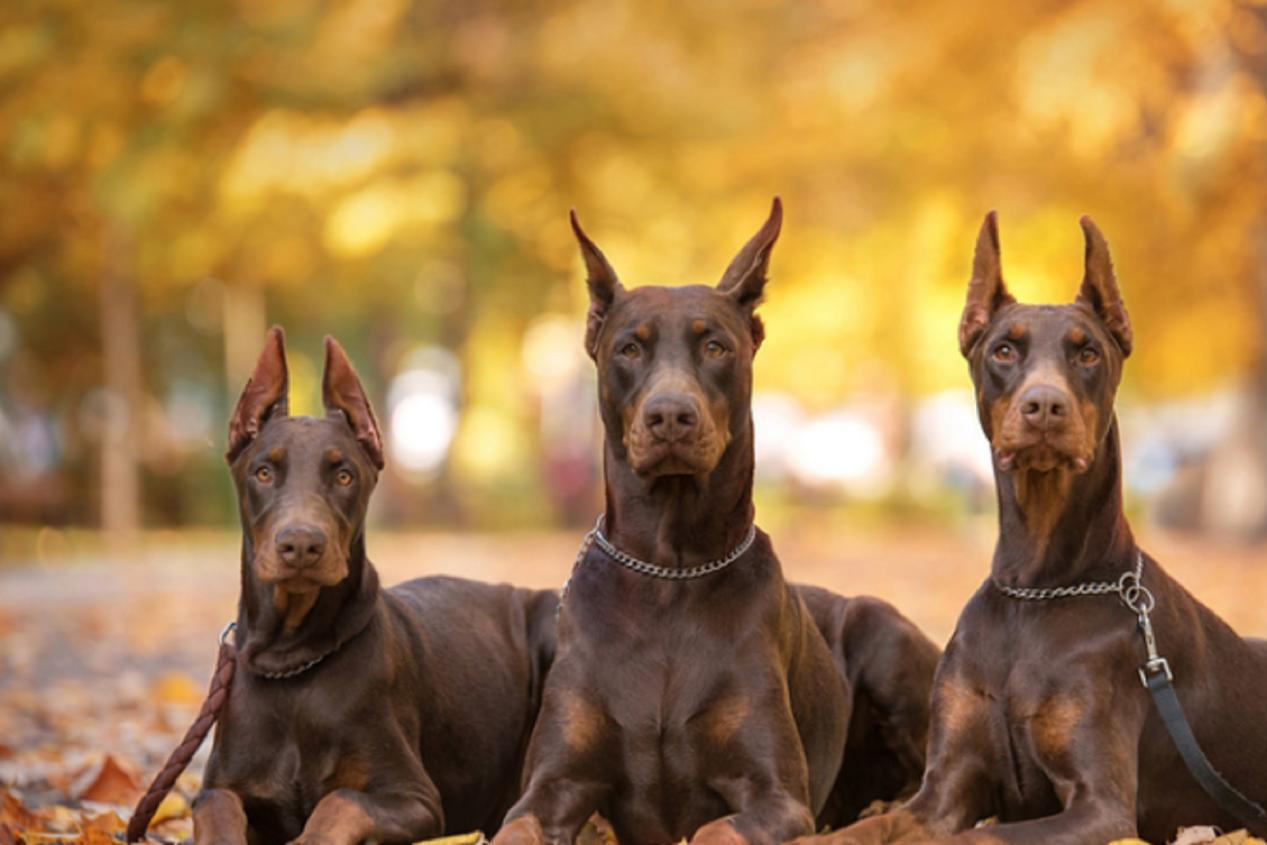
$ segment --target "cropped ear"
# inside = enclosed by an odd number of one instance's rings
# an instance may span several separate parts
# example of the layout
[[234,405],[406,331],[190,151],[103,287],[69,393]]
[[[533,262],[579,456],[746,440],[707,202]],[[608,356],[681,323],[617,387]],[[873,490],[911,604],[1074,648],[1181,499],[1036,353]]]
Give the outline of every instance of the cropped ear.
[[781,200],[777,195],[773,200],[768,218],[755,235],[743,246],[724,272],[716,288],[730,294],[738,305],[750,312],[751,332],[755,349],[761,346],[765,331],[760,317],[752,313],[763,297],[764,288],[768,281],[768,272],[770,253],[780,233],[783,213]]
[[740,250],[729,264],[717,286],[718,290],[728,292],[742,306],[754,309],[761,299],[768,279],[769,256],[781,230],[783,212],[780,198],[775,196],[768,218],[758,231]]
[[597,358],[597,340],[604,322],[617,295],[623,288],[615,272],[603,254],[581,228],[575,209],[570,210],[570,221],[581,251],[586,268],[590,305],[587,316],[585,347],[591,358]]
[[980,229],[975,249],[972,277],[969,283],[967,297],[959,328],[959,343],[962,354],[967,357],[997,311],[1005,305],[1016,302],[1015,298],[1008,292],[1002,278],[999,239],[996,212],[992,210],[986,216]]
[[273,417],[285,417],[288,413],[288,370],[285,356],[283,328],[274,325],[268,333],[263,350],[230,418],[226,460],[232,463],[258,434],[265,422]]
[[1085,215],[1079,219],[1085,238],[1085,272],[1076,301],[1087,305],[1097,314],[1116,341],[1126,358],[1132,350],[1133,336],[1129,318],[1116,279],[1108,246],[1104,236],[1090,217]]
[[376,468],[380,470],[384,468],[384,456],[381,433],[371,406],[360,381],[340,344],[333,337],[325,336],[326,355],[322,389],[324,405],[329,416],[341,413]]

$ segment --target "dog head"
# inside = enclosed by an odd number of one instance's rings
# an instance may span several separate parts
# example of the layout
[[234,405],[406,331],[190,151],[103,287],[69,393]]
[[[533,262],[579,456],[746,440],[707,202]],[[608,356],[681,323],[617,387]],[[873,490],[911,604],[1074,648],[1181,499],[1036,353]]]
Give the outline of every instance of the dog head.
[[590,299],[585,344],[598,369],[601,412],[609,442],[640,477],[705,476],[715,468],[735,435],[750,421],[753,357],[763,338],[763,325],[754,312],[766,285],[770,252],[780,231],[783,208],[776,197],[767,221],[737,254],[716,286],[694,285],[680,287],[646,286],[630,290],[624,288],[601,251],[583,232],[573,211],[572,224],[585,262]]
[[361,535],[368,502],[383,464],[382,437],[365,392],[340,344],[327,336],[323,392],[326,418],[288,416],[288,375],[282,330],[275,326],[231,417],[226,455],[237,490],[241,520],[252,553],[248,563],[256,580],[273,587],[279,604],[283,593],[313,597],[320,588],[337,585],[347,577],[353,544]]
[[1002,472],[1083,473],[1095,462],[1113,420],[1113,405],[1124,362],[1132,347],[1132,332],[1103,235],[1088,216],[1080,219],[1085,238],[1085,273],[1075,301],[1067,305],[1027,305],[1018,303],[1007,290],[1002,277],[996,215],[992,211],[985,219],[978,238],[968,295],[959,330],[960,349],[968,360],[976,392],[980,420],[992,447],[996,466]]

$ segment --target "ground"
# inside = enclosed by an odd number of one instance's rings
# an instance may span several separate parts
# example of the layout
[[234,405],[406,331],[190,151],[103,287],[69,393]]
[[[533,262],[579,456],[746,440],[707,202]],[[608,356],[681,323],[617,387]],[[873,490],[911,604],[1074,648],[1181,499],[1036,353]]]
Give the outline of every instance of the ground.
[[[188,726],[205,692],[220,630],[235,614],[238,579],[236,540],[231,535],[186,532],[146,535],[134,552],[116,556],[96,551],[96,542],[48,531],[30,535],[30,543],[9,543],[0,566],[0,842],[115,842],[133,802]],[[812,519],[771,531],[790,579],[820,584],[847,594],[870,593],[894,602],[938,642],[946,641],[961,605],[986,576],[993,526],[981,520],[950,529],[850,530]],[[512,581],[531,586],[558,586],[567,577],[582,531],[527,535],[381,534],[370,538],[369,551],[387,585],[418,575],[444,572],[493,581]],[[1145,546],[1202,599],[1244,634],[1267,635],[1260,602],[1267,584],[1267,549],[1223,546],[1210,540],[1154,535],[1144,537]],[[161,812],[154,834],[173,842],[189,837],[188,801],[196,791],[207,748],[206,744]]]

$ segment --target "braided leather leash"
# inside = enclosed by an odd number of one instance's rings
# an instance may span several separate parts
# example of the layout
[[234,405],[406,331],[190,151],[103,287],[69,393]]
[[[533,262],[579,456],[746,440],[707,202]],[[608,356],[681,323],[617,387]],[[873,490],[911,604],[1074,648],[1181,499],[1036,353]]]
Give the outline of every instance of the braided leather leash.
[[215,667],[207,696],[196,719],[137,804],[128,823],[126,840],[129,844],[144,838],[150,822],[162,801],[170,791],[179,775],[183,772],[217,719],[226,702],[236,666],[236,649],[230,636],[236,625],[231,622],[220,635],[220,644]]

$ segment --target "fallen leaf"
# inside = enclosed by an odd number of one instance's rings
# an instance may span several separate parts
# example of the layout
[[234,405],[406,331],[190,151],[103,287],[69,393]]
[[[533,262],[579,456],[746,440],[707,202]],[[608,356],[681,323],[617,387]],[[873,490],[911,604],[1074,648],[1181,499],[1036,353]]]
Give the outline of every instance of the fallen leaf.
[[413,845],[483,845],[488,841],[481,831],[476,831],[471,833],[445,836],[422,841]]
[[4,787],[0,785],[0,829],[10,829],[18,831],[38,826],[38,819],[34,814],[27,810],[18,797]]
[[131,805],[139,796],[141,790],[133,774],[122,766],[112,755],[107,755],[95,770],[89,769],[76,779],[79,784],[86,784],[76,791],[76,799],[112,804]]
[[[150,823],[151,826],[158,824],[171,819],[179,819],[190,815],[191,811],[190,805],[183,795],[174,791],[167,794],[157,808]],[[445,843],[445,845],[478,845],[474,841],[469,843],[464,840],[460,842]],[[449,837],[449,839],[458,839],[458,837]]]
[[162,704],[189,706],[198,706],[204,698],[204,690],[187,675],[179,672],[168,672],[159,677],[151,686],[150,694],[153,699]]
[[80,814],[71,808],[61,805],[51,805],[41,808],[38,812],[39,822],[38,827],[48,833],[72,833],[78,831],[80,824]]
[[126,832],[127,823],[114,812],[106,812],[87,819],[81,826],[81,830],[100,832],[108,835]]

